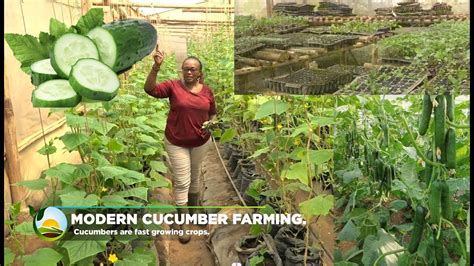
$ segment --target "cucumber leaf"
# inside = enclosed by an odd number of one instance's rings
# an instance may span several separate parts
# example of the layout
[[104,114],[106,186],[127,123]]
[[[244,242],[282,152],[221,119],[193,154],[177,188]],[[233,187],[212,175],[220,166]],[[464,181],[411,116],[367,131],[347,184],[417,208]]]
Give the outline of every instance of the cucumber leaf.
[[79,32],[81,34],[86,34],[92,29],[96,27],[98,27],[104,24],[103,19],[104,21],[104,14],[102,9],[98,8],[91,8],[85,15],[80,18],[75,27]]
[[50,20],[49,29],[49,33],[56,39],[57,39],[63,35],[70,32],[74,32],[73,31],[72,29],[68,29],[66,25],[60,21],[54,18],[51,18]]
[[51,35],[45,32],[40,32],[39,37],[39,41],[42,46],[47,49],[48,53],[50,53],[53,49],[55,39],[54,36]]
[[5,34],[5,39],[12,51],[15,57],[21,64],[21,68],[25,73],[30,74],[30,65],[40,60],[49,58],[48,50],[45,46],[41,45],[37,38],[31,35],[23,35],[11,33]]

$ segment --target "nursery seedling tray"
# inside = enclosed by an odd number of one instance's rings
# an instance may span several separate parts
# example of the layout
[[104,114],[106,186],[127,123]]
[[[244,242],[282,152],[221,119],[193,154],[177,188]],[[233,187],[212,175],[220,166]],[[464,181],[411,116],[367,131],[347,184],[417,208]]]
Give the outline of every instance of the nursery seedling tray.
[[330,94],[336,91],[339,86],[349,83],[352,79],[350,72],[336,72],[323,69],[308,69],[304,68],[290,74],[266,80],[268,88],[274,91],[283,93],[294,94],[315,95],[326,94]]
[[366,75],[358,77],[355,79],[347,86],[343,89],[337,92],[336,94],[411,94],[417,87],[423,83],[427,76],[427,73],[409,66],[404,67],[383,66],[374,70]]
[[266,47],[268,47],[280,49],[285,49],[289,47],[290,45],[290,41],[291,41],[289,37],[285,35],[281,35],[273,34],[271,35],[267,35],[261,36],[257,38],[258,42],[264,43]]
[[265,47],[265,43],[261,42],[260,42],[254,38],[250,38],[246,37],[244,38],[240,38],[236,39],[235,44],[235,54],[238,55],[243,56],[247,56],[256,51],[264,47]]
[[356,43],[359,38],[358,36],[351,35],[329,34],[320,34],[322,35],[318,35],[314,36],[307,40],[307,45],[315,47],[319,47],[329,49],[327,50],[332,50],[334,49],[352,45]]

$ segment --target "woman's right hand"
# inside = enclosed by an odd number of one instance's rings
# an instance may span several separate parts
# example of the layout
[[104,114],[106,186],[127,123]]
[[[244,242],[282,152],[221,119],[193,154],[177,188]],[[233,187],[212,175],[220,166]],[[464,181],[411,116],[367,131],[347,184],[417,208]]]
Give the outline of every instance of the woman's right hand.
[[158,69],[161,65],[164,59],[164,54],[163,52],[159,50],[159,46],[157,43],[156,47],[155,52],[153,55],[154,62],[154,66],[158,67]]

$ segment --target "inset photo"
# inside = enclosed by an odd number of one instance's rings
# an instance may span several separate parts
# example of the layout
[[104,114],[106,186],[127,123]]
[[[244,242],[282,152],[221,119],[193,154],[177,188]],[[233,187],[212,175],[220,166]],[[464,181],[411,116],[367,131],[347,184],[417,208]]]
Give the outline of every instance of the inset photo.
[[334,181],[336,252],[340,255],[341,261],[351,262],[355,265],[437,265],[459,263],[468,260],[469,249],[465,244],[468,239],[470,204],[470,159],[469,96],[435,95],[414,95],[410,96],[337,96],[335,140],[335,183]]
[[469,94],[470,88],[469,57],[469,9],[467,3],[433,3],[426,1],[407,1],[395,3],[391,1],[371,2],[352,1],[341,3],[326,1],[299,1],[291,3],[284,1],[236,1],[235,13],[235,94],[263,94],[268,95],[283,94],[312,95],[335,94],[341,95],[422,94],[427,90],[431,95],[453,90],[455,94]]

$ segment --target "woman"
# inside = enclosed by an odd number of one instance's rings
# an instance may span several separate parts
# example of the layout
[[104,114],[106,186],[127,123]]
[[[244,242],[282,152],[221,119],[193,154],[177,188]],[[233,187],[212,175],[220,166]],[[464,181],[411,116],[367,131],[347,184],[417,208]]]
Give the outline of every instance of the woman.
[[[165,133],[164,143],[172,168],[174,195],[177,208],[179,214],[186,214],[190,211],[184,206],[197,206],[200,195],[199,178],[201,163],[211,143],[210,132],[204,128],[216,117],[216,108],[213,94],[210,88],[203,83],[202,64],[198,58],[190,56],[182,62],[183,80],[169,80],[156,84],[156,78],[164,58],[163,52],[158,50],[157,44],[156,52],[153,56],[154,64],[147,78],[144,88],[149,95],[158,98],[169,98],[170,106]],[[187,243],[190,239],[190,235],[183,234],[179,239],[181,243]],[[181,225],[179,229],[186,230],[186,225]]]

